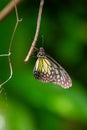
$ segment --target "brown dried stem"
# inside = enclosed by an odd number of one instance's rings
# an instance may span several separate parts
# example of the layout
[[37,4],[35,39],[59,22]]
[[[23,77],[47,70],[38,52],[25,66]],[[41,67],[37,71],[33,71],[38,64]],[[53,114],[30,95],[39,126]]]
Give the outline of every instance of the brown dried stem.
[[[0,12],[0,22],[5,18],[6,18],[7,15],[14,9],[15,5],[14,6],[14,1],[13,0],[1,11]],[[22,1],[20,0],[15,0],[15,3],[16,5]]]
[[25,63],[28,62],[31,55],[34,50],[38,36],[40,28],[41,19],[42,11],[44,3],[44,0],[41,0],[40,3],[38,15],[37,22],[36,32],[32,43],[31,48],[30,48],[26,57],[24,61]]

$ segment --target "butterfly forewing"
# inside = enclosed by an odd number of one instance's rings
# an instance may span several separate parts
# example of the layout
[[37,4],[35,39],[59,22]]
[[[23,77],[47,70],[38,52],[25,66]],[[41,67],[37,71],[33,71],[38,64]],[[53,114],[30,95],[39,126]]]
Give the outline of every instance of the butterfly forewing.
[[44,53],[41,52],[41,49],[43,49],[42,47],[39,51],[38,54],[38,58],[35,65],[34,70],[34,74],[35,78],[36,78],[43,82],[51,82],[57,84],[58,84],[64,88],[68,88],[72,86],[72,82],[70,77],[67,72],[62,68],[64,67],[62,67],[51,57],[44,52],[46,51],[43,51]]

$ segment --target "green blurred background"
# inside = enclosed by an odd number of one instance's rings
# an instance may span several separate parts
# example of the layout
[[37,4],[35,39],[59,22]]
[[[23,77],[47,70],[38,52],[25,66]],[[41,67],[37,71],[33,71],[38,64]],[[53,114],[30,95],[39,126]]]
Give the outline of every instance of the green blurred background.
[[[69,89],[64,89],[57,85],[50,83],[42,83],[34,78],[33,74],[33,70],[36,60],[36,55],[32,55],[30,60],[29,60],[28,64],[24,64],[24,59],[32,42],[35,33],[39,3],[41,1],[33,0],[26,0],[22,1],[18,8],[19,17],[24,19],[19,25],[16,32],[14,39],[13,44],[11,51],[12,52],[11,59],[13,67],[13,77],[8,83],[4,85],[4,89],[0,92],[0,130],[78,130],[83,130],[87,129],[87,69],[87,4],[86,0],[74,0],[68,1],[60,0],[62,1],[52,0],[45,0],[44,8],[43,11],[40,31],[38,39],[36,46],[38,48],[43,46],[48,54],[49,54],[59,62],[67,71],[71,75],[73,86]],[[15,11],[12,11],[0,24],[0,54],[7,53],[10,41],[15,24],[16,20],[15,15]],[[8,61],[7,57],[0,57],[0,82],[3,82],[9,75],[9,68]],[[9,0],[0,0],[0,11],[11,1]],[[44,37],[44,43],[42,46],[42,34]]]

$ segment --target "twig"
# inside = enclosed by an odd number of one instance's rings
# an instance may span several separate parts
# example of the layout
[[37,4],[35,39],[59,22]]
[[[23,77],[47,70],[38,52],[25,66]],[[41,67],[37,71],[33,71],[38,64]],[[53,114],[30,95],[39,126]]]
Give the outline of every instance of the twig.
[[[14,6],[14,1],[13,0],[1,11],[0,12],[0,21],[1,21],[14,9],[15,5]],[[20,3],[22,1],[20,0],[15,0],[15,3],[16,5]]]
[[24,61],[25,63],[28,62],[29,59],[33,51],[36,44],[36,43],[38,36],[40,28],[41,19],[42,11],[44,3],[44,0],[41,0],[40,3],[38,15],[37,23],[36,32],[32,43],[31,48],[30,48],[26,57]]
[[6,56],[4,57],[9,56],[12,54],[10,53],[6,54],[0,54],[0,57],[3,57]]
[[10,56],[8,56],[8,60],[10,69],[10,75],[7,80],[6,80],[2,83],[0,84],[0,88],[9,81],[12,77],[13,73],[11,61]]
[[23,21],[21,20],[23,19],[19,19],[18,13],[16,5],[16,1],[14,0],[13,0],[15,9],[16,17],[16,22],[13,33],[12,32],[12,37],[10,43],[8,53],[12,53],[10,52],[12,45],[12,44],[16,30],[18,26],[19,22]]
[[12,78],[13,72],[11,61],[10,57],[11,55],[11,49],[14,37],[15,33],[19,23],[20,21],[21,23],[22,19],[19,19],[18,13],[15,0],[13,0],[15,9],[16,17],[16,22],[12,35],[9,47],[8,52],[8,54],[4,54],[0,55],[1,56],[8,56],[8,60],[10,69],[10,74],[7,80],[6,80],[2,83],[0,84],[0,88],[5,84]]

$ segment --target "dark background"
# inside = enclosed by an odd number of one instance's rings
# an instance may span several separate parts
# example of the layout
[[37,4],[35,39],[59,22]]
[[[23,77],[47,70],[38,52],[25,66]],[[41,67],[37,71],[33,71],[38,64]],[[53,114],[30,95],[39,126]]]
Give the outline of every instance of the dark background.
[[[68,1],[60,0],[62,1],[52,0],[45,0],[42,16],[40,31],[38,39],[36,46],[38,48],[43,46],[48,54],[49,54],[55,59],[64,67],[71,77],[73,85],[70,89],[64,89],[57,85],[50,83],[42,83],[34,78],[33,74],[33,70],[36,60],[36,56],[34,53],[31,57],[28,64],[24,64],[24,59],[33,40],[35,32],[38,12],[39,4],[40,1],[34,0],[24,0],[18,7],[19,17],[24,19],[19,25],[16,31],[11,52],[12,52],[11,59],[13,67],[13,77],[8,83],[4,85],[4,89],[0,92],[0,130],[65,130],[83,130],[87,129],[87,2],[84,0],[74,0]],[[7,53],[10,41],[15,24],[16,20],[15,11],[12,11],[0,24],[0,54]],[[0,82],[3,82],[9,75],[9,68],[8,61],[7,57],[0,57]],[[9,0],[0,0],[0,11],[9,3]],[[44,43],[42,43],[42,34],[44,38]]]

